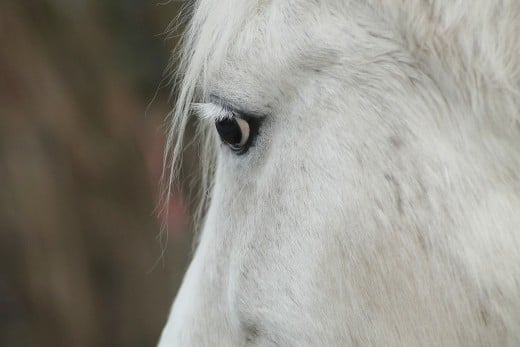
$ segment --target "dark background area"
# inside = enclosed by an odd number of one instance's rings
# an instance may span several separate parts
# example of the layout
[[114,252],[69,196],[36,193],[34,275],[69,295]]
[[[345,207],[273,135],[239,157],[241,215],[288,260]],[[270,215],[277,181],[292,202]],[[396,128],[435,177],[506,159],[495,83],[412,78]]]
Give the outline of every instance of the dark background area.
[[[191,253],[190,212],[179,192],[172,197],[168,217],[157,213],[166,116],[173,103],[169,98],[170,87],[161,83],[175,39],[165,39],[164,30],[178,14],[181,3],[137,0],[0,0],[0,346],[152,346],[156,344]],[[161,222],[168,222],[168,234],[160,237]]]

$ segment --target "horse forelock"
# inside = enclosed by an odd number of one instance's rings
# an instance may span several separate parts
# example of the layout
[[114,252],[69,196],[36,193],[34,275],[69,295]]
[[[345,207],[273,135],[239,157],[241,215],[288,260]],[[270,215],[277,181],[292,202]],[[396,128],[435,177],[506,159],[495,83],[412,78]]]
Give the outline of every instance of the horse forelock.
[[[167,213],[168,201],[172,191],[175,180],[179,177],[183,152],[185,145],[184,135],[193,110],[192,106],[195,101],[208,101],[208,76],[215,72],[225,59],[229,45],[240,32],[245,21],[252,17],[271,2],[270,0],[223,0],[218,2],[212,1],[196,1],[188,3],[170,30],[173,31],[187,21],[189,21],[180,40],[170,68],[171,77],[170,82],[173,86],[173,95],[176,99],[174,109],[170,112],[166,144],[164,154],[164,166],[162,178],[163,192],[162,200],[163,210]],[[195,135],[200,160],[199,189],[194,217],[195,227],[199,226],[209,200],[213,178],[213,174],[216,158],[214,133],[207,122],[198,122]]]
[[[227,0],[218,2],[197,1],[186,6],[180,18],[190,20],[181,38],[177,52],[172,64],[177,66],[171,71],[171,82],[174,87],[174,96],[176,100],[174,109],[170,112],[166,145],[164,154],[163,185],[163,203],[167,213],[168,200],[173,188],[174,181],[178,178],[185,143],[184,136],[192,110],[192,103],[196,100],[202,100],[206,99],[207,81],[206,75],[210,73],[209,68],[224,58],[226,49],[238,21],[247,1],[240,2]],[[199,145],[200,165],[201,165],[199,201],[195,214],[195,224],[197,225],[202,215],[208,199],[212,177],[212,172],[215,160],[215,154],[213,150],[213,136],[205,123],[201,122],[197,124],[196,137],[200,140]]]

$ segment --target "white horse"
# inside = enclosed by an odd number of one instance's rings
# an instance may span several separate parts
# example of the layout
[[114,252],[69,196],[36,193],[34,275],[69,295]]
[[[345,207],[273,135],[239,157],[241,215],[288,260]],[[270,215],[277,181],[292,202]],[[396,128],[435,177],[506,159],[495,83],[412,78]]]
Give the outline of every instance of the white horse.
[[169,159],[178,162],[183,132],[192,111],[200,116],[207,208],[197,248],[160,341],[162,346],[520,346],[520,4],[519,0],[201,0],[194,3],[191,23],[185,34],[180,68],[179,99],[170,136]]

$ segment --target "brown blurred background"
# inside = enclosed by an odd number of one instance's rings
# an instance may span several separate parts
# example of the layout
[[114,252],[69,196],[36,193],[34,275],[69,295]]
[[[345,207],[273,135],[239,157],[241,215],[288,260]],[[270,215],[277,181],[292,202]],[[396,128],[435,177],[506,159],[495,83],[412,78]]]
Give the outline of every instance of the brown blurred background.
[[161,34],[178,13],[180,2],[164,2],[141,0],[0,0],[0,346],[155,346],[186,265],[191,249],[188,209],[180,193],[172,197],[168,220],[168,243],[164,242],[164,257],[159,236],[161,220],[155,209],[159,200],[159,186],[164,138],[164,120],[172,103],[168,100],[169,86],[160,87],[174,41]]

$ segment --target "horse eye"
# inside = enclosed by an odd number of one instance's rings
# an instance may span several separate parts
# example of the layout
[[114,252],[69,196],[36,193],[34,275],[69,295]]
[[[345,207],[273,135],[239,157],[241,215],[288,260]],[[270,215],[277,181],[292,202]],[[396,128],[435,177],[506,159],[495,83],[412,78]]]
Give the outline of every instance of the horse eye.
[[242,154],[246,152],[249,148],[250,142],[250,134],[251,130],[249,122],[241,118],[237,117],[230,118],[226,118],[220,119],[215,122],[216,129],[222,141],[229,146],[232,150],[238,154]]

